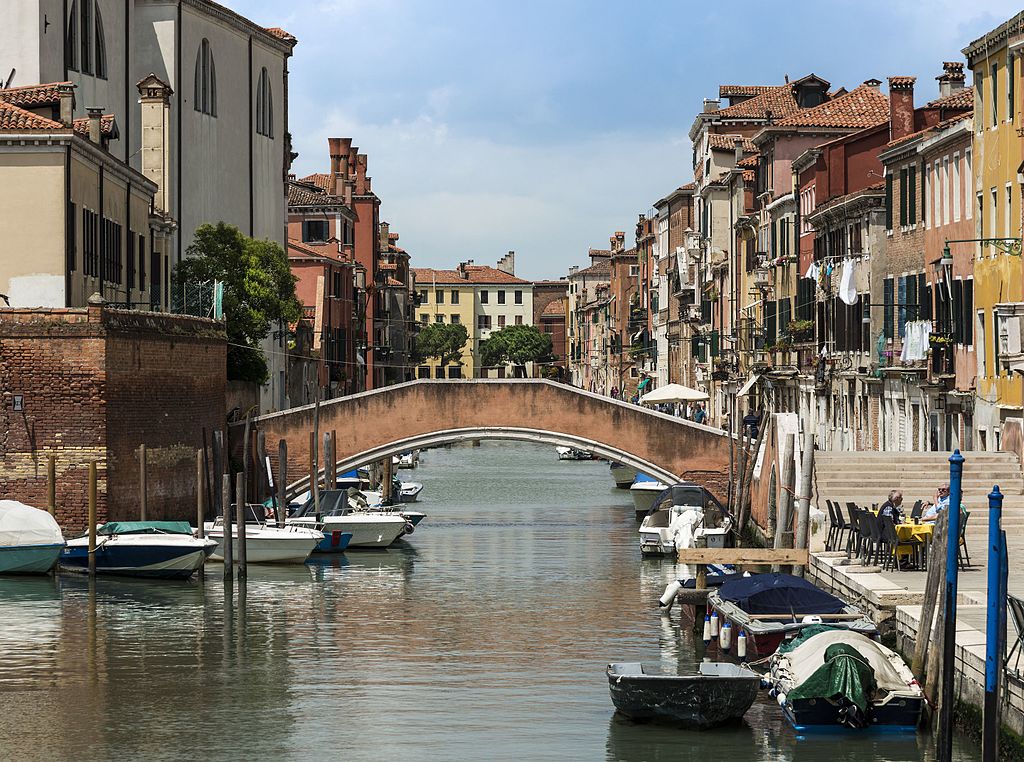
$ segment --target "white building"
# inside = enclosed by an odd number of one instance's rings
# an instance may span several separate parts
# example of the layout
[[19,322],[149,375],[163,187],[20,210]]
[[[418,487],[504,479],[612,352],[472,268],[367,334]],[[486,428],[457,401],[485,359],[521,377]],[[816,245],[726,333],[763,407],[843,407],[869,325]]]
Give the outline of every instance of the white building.
[[[142,119],[137,84],[151,73],[170,86],[168,187],[161,189],[166,200],[166,212],[178,222],[167,251],[171,269],[183,258],[198,225],[225,221],[254,238],[274,240],[286,247],[286,175],[292,159],[287,120],[287,64],[296,40],[281,29],[267,29],[210,0],[15,0],[4,4],[4,21],[0,26],[0,87],[69,81],[75,84],[75,117],[84,117],[88,108],[100,108],[115,119],[120,137],[109,144],[110,153],[142,171]],[[264,346],[272,377],[261,393],[263,410],[285,407],[285,331],[275,331]]]

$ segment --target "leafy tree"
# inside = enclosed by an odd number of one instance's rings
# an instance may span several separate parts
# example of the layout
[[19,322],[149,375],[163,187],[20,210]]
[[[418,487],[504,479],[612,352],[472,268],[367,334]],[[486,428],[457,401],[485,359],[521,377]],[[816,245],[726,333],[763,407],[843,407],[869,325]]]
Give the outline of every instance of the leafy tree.
[[510,364],[515,368],[515,377],[526,377],[526,364],[530,362],[541,362],[553,359],[551,337],[532,325],[512,325],[494,332],[480,344],[481,366],[488,367]]
[[416,335],[415,350],[417,362],[430,358],[437,359],[441,368],[460,362],[462,357],[462,350],[468,340],[468,332],[464,324],[433,323],[422,328]]
[[302,315],[302,306],[295,294],[296,278],[292,275],[284,249],[275,241],[257,240],[244,235],[235,227],[221,222],[214,225],[206,223],[197,229],[193,243],[187,249],[188,257],[177,265],[174,276],[176,284],[200,283],[218,280],[224,283],[223,306],[228,340],[227,375],[229,379],[264,383],[268,378],[267,363],[259,344],[269,333],[275,322],[293,323]]

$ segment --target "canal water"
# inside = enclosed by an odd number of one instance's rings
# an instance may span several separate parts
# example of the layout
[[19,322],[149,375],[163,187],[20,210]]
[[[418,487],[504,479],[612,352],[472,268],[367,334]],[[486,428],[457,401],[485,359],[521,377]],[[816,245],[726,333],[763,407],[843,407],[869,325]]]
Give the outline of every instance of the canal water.
[[[211,564],[202,582],[159,583],[61,576],[54,579],[0,579],[0,759],[148,760],[311,759],[356,760],[772,760],[914,760],[935,758],[927,740],[848,735],[798,740],[765,694],[738,727],[700,733],[629,723],[613,716],[604,669],[610,660],[641,660],[686,668],[699,661],[701,644],[657,611],[655,601],[671,575],[671,564],[641,560],[629,493],[614,490],[604,462],[559,462],[552,447],[489,442],[425,453],[420,468],[400,475],[425,483],[421,507],[429,517],[401,548],[358,553],[288,568],[250,567],[249,582],[226,593],[220,566]],[[955,759],[980,759],[976,745],[959,740]]]

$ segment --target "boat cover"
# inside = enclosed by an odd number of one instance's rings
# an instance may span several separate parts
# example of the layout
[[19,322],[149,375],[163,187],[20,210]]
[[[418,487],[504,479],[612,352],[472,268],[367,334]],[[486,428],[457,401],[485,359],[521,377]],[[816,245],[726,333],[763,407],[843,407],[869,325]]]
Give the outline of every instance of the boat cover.
[[788,574],[772,573],[757,575],[731,580],[722,585],[719,591],[721,599],[733,603],[749,614],[796,614],[801,615],[842,613],[848,605],[840,599],[818,588],[804,579]]
[[193,535],[193,530],[187,521],[124,521],[120,522],[109,522],[100,527],[96,532],[100,535],[129,534],[178,534]]
[[834,643],[827,648],[824,655],[824,663],[806,680],[787,693],[788,700],[822,698],[834,700],[841,697],[858,707],[862,713],[866,713],[871,699],[876,689],[873,669],[870,664],[853,646],[843,643]]
[[64,540],[60,527],[49,513],[14,500],[0,500],[0,547],[14,547],[40,545],[62,545]]
[[[779,670],[786,672],[794,687],[787,693],[788,699],[832,696],[838,691],[832,689],[853,679],[850,670],[863,671],[847,657],[851,650],[857,657],[859,662],[866,664],[872,673],[875,688],[890,692],[913,692],[908,683],[912,677],[907,669],[907,675],[901,675],[894,660],[899,660],[899,656],[864,635],[847,630],[830,628],[818,632],[805,639],[792,650],[777,657]],[[830,662],[849,662],[846,666],[818,674]],[[837,645],[843,645],[847,650],[830,650]],[[865,690],[871,686],[863,685]]]

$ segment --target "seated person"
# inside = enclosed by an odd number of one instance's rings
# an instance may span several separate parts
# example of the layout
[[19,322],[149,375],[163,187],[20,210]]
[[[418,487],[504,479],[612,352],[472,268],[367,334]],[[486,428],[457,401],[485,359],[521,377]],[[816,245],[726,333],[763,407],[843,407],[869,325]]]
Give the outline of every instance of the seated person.
[[928,504],[921,517],[922,521],[935,521],[941,511],[946,509],[949,505],[950,489],[948,484],[943,484],[938,487],[934,502]]
[[889,492],[887,501],[879,508],[878,517],[887,516],[896,524],[902,523],[904,519],[904,515],[901,507],[903,500],[902,491],[893,489]]

